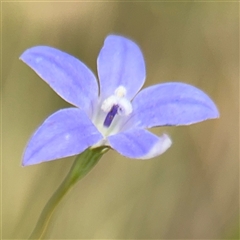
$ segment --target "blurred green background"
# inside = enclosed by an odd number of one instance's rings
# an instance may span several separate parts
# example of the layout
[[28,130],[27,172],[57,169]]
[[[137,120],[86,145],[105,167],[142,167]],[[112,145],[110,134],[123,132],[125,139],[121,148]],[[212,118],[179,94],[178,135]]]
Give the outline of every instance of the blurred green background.
[[239,3],[235,2],[87,2],[2,2],[2,95],[3,119],[2,200],[2,238],[7,239],[26,239],[31,232],[45,203],[65,176],[73,162],[73,158],[68,158],[28,167],[21,167],[21,157],[29,137],[45,118],[58,109],[71,106],[65,102],[27,66],[19,60],[19,56],[28,48],[38,45],[48,45],[70,53],[83,61],[96,73],[96,58],[106,36],[113,33],[131,38],[140,46],[144,54],[147,68],[146,86],[163,82],[180,81],[199,87],[215,100],[220,112],[221,118],[189,126],[160,128],[153,129],[155,133],[168,132],[173,141],[173,145],[165,154],[148,161],[138,161],[124,158],[114,151],[108,152],[89,175],[79,182],[59,206],[53,217],[47,236],[52,239],[179,239],[238,239],[239,213],[239,165],[238,116],[239,110],[238,37]]

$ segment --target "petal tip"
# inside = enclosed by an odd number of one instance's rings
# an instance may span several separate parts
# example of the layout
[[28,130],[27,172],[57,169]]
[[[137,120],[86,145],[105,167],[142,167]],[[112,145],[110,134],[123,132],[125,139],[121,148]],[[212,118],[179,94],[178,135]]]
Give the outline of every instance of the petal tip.
[[21,166],[24,167],[28,166],[29,165],[24,162],[26,161],[22,161],[22,162]]
[[215,113],[214,118],[220,118],[220,113],[217,107],[215,105]]
[[145,156],[141,157],[141,159],[148,159],[153,158],[164,153],[172,144],[172,140],[170,138],[167,134],[163,134],[159,139],[159,140],[151,149]]
[[25,151],[22,161],[22,167],[24,167],[32,165],[39,163],[41,162],[33,161],[35,160],[31,157],[27,156],[27,151]]
[[28,148],[26,146],[26,150],[25,148],[22,158],[21,166],[24,167],[30,165],[28,162],[29,162],[29,158],[28,158],[26,153],[27,153]]
[[30,163],[29,162],[29,161],[25,159],[23,159],[22,162],[21,166],[24,167],[31,165],[34,165]]
[[218,109],[215,103],[211,100],[212,101],[212,105],[211,103],[212,107],[211,110],[213,111],[209,112],[209,116],[208,117],[207,116],[205,120],[211,119],[215,119],[220,117],[220,114]]

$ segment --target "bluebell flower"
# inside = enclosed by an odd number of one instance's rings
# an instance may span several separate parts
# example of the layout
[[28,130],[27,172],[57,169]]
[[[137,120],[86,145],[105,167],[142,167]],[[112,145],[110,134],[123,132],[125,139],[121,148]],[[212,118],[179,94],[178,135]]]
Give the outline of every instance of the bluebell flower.
[[203,92],[194,86],[177,82],[171,82],[159,84],[140,90],[144,84],[146,75],[144,58],[140,49],[134,42],[124,37],[114,35],[110,35],[106,38],[97,60],[97,65],[99,81],[99,87],[95,76],[85,64],[69,54],[48,46],[36,46],[25,51],[19,58],[30,67],[59,95],[65,100],[75,106],[57,111],[47,118],[32,136],[25,150],[23,161],[23,165],[30,165],[79,154],[89,147],[108,146],[124,156],[135,159],[148,159],[160,155],[170,147],[171,141],[168,135],[157,136],[145,129],[160,126],[170,126],[187,125],[210,119],[219,117],[218,111],[213,101]]

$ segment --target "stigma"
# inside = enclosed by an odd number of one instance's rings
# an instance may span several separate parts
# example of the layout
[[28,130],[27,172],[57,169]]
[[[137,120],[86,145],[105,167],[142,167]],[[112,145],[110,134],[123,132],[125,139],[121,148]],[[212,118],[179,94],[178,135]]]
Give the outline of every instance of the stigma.
[[130,101],[125,97],[126,95],[126,90],[123,86],[119,86],[115,91],[114,94],[105,99],[102,104],[101,107],[102,110],[107,113],[107,114],[103,123],[103,126],[107,128],[109,128],[113,120],[116,115],[122,116],[126,116],[130,114],[132,111],[132,105]]

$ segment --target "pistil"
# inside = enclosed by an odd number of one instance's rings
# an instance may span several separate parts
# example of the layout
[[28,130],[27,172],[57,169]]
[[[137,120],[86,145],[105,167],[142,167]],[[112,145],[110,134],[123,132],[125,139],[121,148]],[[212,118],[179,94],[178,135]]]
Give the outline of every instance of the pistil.
[[[106,114],[106,116],[104,120],[103,125],[105,128],[109,128],[113,121],[116,114],[117,114],[120,116],[125,116],[129,115],[132,111],[132,106],[130,101],[125,97],[126,95],[126,89],[122,86],[120,86],[115,90],[113,95],[111,95],[102,102],[101,106],[101,110],[103,110]],[[112,130],[113,129],[109,130],[112,131]]]
[[113,105],[111,109],[108,113],[104,121],[103,125],[108,128],[111,124],[114,118],[118,111],[119,106],[117,105]]

